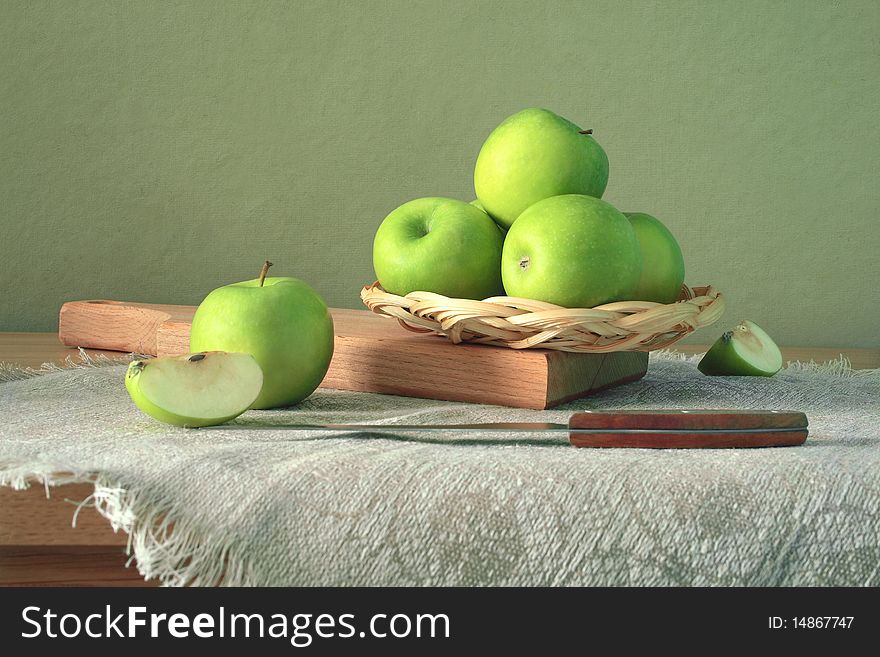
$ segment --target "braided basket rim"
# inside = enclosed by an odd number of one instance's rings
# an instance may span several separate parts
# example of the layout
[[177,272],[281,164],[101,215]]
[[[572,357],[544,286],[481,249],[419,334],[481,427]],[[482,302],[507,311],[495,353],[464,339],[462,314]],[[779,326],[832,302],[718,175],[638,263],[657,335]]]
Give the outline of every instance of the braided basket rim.
[[477,343],[519,349],[537,348],[579,353],[605,353],[619,351],[650,351],[668,347],[694,331],[718,321],[725,309],[725,297],[712,286],[691,287],[683,284],[678,301],[669,304],[641,301],[620,301],[589,308],[568,308],[540,301],[515,297],[498,296],[480,300],[453,298],[430,292],[416,291],[403,296],[388,293],[377,281],[361,289],[361,300],[373,313],[396,319],[403,328],[415,333],[443,335],[454,343]]

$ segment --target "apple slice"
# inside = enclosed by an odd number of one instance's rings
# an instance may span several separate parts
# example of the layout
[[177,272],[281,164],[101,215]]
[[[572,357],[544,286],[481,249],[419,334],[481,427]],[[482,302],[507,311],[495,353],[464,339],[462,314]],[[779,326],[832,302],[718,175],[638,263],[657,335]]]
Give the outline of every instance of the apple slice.
[[213,351],[135,361],[129,365],[125,378],[125,386],[135,404],[148,415],[163,422],[183,427],[198,427],[220,424],[236,417],[248,409],[260,393],[263,382],[263,373],[255,359],[249,354]]
[[705,375],[772,376],[782,368],[783,358],[779,348],[766,332],[753,322],[746,319],[733,329],[724,333],[707,352],[698,365],[698,369]]

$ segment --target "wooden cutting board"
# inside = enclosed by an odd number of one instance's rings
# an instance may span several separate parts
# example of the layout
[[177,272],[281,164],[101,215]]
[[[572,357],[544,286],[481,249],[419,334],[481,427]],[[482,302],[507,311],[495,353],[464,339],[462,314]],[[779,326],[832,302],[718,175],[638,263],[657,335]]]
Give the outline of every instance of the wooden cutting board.
[[[331,309],[335,332],[334,357],[321,387],[456,401],[461,401],[539,409],[549,408],[612,386],[641,379],[646,373],[648,354],[639,352],[623,352],[604,354],[578,354],[547,350],[521,350],[473,344],[453,344],[444,337],[412,333],[400,327],[395,320],[361,310]],[[66,302],[60,310],[59,337],[64,345],[162,356],[189,352],[189,329],[196,307],[98,300]]]

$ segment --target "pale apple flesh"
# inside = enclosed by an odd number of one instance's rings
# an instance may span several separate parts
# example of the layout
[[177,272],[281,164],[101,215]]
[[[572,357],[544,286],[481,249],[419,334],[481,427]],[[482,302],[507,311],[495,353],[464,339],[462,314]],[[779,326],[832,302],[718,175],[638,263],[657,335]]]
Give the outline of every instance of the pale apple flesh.
[[133,401],[144,413],[162,422],[182,427],[200,427],[220,424],[236,417],[248,409],[258,396],[263,384],[263,373],[255,359],[248,354],[219,352],[215,351],[134,361],[129,365],[125,378],[125,385]]
[[772,376],[782,368],[783,362],[781,351],[769,335],[755,323],[745,319],[733,329],[723,334],[713,345],[699,363],[698,368],[703,374],[715,376]]

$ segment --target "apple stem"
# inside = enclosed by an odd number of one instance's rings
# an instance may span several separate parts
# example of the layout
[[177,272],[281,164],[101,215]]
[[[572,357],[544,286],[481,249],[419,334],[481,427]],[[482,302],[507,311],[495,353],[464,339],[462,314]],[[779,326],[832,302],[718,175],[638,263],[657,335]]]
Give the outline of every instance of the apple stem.
[[266,278],[269,268],[274,264],[268,260],[266,260],[263,265],[259,277],[259,286],[263,288],[265,278]]
[[579,131],[579,134],[587,135],[591,135],[593,132],[593,130],[591,129],[585,129],[587,130],[583,130]]

